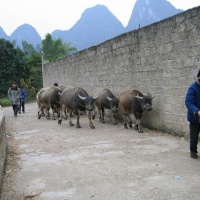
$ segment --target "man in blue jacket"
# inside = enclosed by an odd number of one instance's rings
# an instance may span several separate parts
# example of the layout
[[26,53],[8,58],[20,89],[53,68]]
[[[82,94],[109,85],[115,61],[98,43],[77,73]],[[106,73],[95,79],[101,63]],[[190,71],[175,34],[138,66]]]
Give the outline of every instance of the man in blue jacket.
[[186,106],[188,110],[187,117],[187,119],[190,123],[189,127],[190,129],[190,154],[191,158],[198,158],[197,143],[198,145],[198,138],[200,130],[200,70],[199,70],[197,75],[197,79],[188,89],[185,101]]
[[19,113],[21,113],[21,106],[22,108],[22,112],[25,113],[25,109],[26,97],[27,95],[25,90],[23,86],[20,87],[21,91],[21,96],[19,108]]

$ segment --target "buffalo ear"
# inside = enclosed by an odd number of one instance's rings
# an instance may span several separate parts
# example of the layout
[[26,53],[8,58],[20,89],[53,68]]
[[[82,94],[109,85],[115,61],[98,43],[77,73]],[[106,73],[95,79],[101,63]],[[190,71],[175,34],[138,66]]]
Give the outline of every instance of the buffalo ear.
[[148,95],[151,99],[152,100],[155,96],[155,94],[152,98],[152,95],[148,93]]
[[111,99],[108,95],[106,98],[110,101],[112,101],[112,97]]
[[84,97],[78,94],[78,97],[82,100],[86,100],[86,97]]

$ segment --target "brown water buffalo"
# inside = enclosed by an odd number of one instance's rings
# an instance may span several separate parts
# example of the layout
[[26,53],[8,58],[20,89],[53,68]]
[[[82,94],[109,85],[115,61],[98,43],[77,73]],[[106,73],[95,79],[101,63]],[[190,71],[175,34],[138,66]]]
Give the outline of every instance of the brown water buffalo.
[[96,99],[88,95],[88,94],[83,88],[77,87],[73,87],[75,88],[68,88],[64,89],[60,96],[60,105],[61,103],[60,117],[58,121],[58,125],[62,123],[62,120],[63,112],[67,109],[68,112],[70,112],[69,117],[69,122],[70,126],[74,126],[74,125],[71,120],[71,113],[73,112],[77,117],[77,122],[76,126],[77,128],[81,128],[79,121],[80,115],[79,111],[86,111],[88,116],[89,122],[89,126],[93,129],[95,128],[92,122],[92,112],[94,109],[94,100]]
[[141,118],[144,110],[148,110],[148,111],[152,110],[152,97],[150,94],[146,95],[144,95],[140,92],[136,90],[130,89],[132,90],[128,90],[120,92],[119,96],[120,108],[122,113],[124,117],[124,128],[128,128],[127,125],[127,116],[129,120],[128,123],[130,128],[132,128],[132,121],[130,115],[133,114],[134,114],[135,117],[137,122],[136,127],[139,133],[141,133],[143,132],[141,124]]
[[[99,120],[103,123],[105,123],[104,117],[105,115],[105,109],[111,109],[112,113],[112,122],[114,125],[117,124],[115,119],[114,116],[114,115],[117,111],[118,113],[119,101],[113,94],[109,89],[105,88],[98,88],[100,89],[96,89],[93,93],[93,97],[97,97],[98,95],[98,98],[96,98],[94,103],[97,108],[98,108],[99,114]],[[95,119],[95,113],[94,111],[93,119]]]
[[46,87],[41,89],[37,94],[36,98],[38,106],[38,118],[39,120],[42,116],[45,109],[45,117],[46,115],[47,119],[50,119],[50,115],[49,113],[50,107],[52,110],[52,119],[56,119],[55,114],[56,113],[58,113],[60,108],[60,97],[59,93],[63,92],[57,87],[53,86],[51,87]]

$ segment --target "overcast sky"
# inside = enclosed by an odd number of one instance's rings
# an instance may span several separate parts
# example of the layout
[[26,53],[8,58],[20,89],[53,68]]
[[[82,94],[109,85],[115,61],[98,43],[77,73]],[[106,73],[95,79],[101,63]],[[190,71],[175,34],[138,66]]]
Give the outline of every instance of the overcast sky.
[[[48,33],[50,33],[56,29],[67,30],[71,28],[80,18],[85,9],[92,7],[98,4],[107,6],[110,11],[121,21],[124,26],[127,26],[129,20],[136,0],[0,0],[0,25],[9,36],[18,26],[27,23],[35,27],[39,34],[43,37]],[[190,8],[195,7],[200,5],[200,0],[167,0],[170,2],[177,8],[181,9],[186,10]]]

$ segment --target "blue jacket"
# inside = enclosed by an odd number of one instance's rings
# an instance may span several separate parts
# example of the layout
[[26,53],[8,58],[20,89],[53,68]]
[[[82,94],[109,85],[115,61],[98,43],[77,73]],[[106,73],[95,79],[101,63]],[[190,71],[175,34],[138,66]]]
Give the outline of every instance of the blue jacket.
[[185,104],[188,110],[187,116],[187,120],[190,122],[191,122],[195,123],[200,124],[200,120],[198,116],[194,114],[199,110],[200,110],[200,85],[197,84],[197,82],[194,82],[189,88],[186,95]]
[[22,102],[26,102],[26,97],[27,95],[25,90],[23,89],[21,89],[21,98]]

